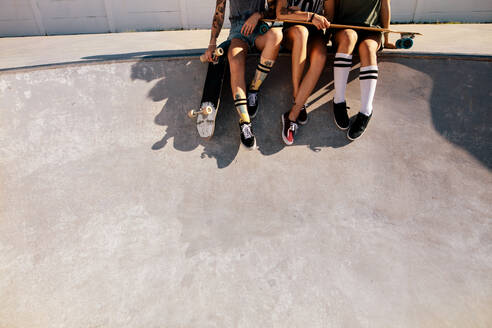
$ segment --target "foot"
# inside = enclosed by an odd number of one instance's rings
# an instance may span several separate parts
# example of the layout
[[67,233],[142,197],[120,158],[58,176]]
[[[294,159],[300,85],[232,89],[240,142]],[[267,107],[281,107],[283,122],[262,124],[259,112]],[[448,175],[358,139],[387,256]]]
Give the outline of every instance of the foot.
[[358,113],[353,123],[351,124],[347,134],[348,139],[353,141],[361,137],[365,131],[370,120],[372,116],[372,114],[369,116],[364,115],[366,114]]
[[333,101],[333,107],[334,119],[335,123],[339,129],[343,130],[347,130],[349,128],[349,124],[350,122],[347,110],[346,102],[344,102],[337,104]]
[[241,143],[246,147],[251,150],[255,145],[255,137],[253,133],[251,123],[248,123],[244,122],[239,124],[240,128],[240,133]]
[[250,117],[250,118],[254,118],[256,116],[258,109],[258,91],[249,90],[247,96],[248,102],[247,100],[248,113]]
[[288,145],[292,145],[294,141],[294,138],[296,134],[298,129],[298,125],[296,122],[290,121],[289,116],[289,112],[285,112],[281,117],[282,121],[282,138],[285,144]]
[[302,124],[300,125],[305,125],[308,121],[308,117],[306,107],[306,105],[303,105],[297,119],[297,123]]

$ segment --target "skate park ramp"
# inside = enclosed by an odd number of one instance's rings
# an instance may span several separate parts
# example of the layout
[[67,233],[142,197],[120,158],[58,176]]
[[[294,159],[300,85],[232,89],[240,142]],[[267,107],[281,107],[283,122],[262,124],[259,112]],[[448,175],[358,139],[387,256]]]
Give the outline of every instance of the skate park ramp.
[[[492,327],[492,90],[492,58],[389,53],[380,57],[380,76],[374,104],[375,112],[364,137],[352,143],[335,127],[331,110],[333,94],[332,56],[309,102],[309,123],[302,127],[294,146],[285,147],[281,138],[280,116],[291,105],[290,56],[280,56],[260,95],[260,111],[253,124],[259,147],[251,152],[240,147],[238,121],[226,80],[214,138],[208,141],[199,139],[194,122],[185,113],[199,105],[206,69],[196,56],[133,59],[0,71],[0,327]],[[358,64],[350,74],[347,96],[352,116],[359,108]],[[258,56],[249,56],[247,66],[251,75]]]

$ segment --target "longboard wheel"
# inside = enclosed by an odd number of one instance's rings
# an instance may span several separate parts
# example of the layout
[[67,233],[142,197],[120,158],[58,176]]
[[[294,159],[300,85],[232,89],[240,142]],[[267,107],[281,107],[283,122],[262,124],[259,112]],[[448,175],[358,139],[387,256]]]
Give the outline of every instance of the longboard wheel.
[[270,28],[270,26],[265,22],[261,22],[259,29],[259,33],[262,35],[266,34]]
[[413,45],[413,40],[410,38],[403,38],[398,40],[397,39],[396,46],[399,49],[410,49]]

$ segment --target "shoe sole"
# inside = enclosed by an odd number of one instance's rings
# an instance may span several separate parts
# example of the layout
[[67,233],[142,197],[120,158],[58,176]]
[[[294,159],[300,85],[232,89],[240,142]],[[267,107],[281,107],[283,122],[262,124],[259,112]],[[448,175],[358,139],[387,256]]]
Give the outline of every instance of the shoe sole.
[[356,138],[351,138],[348,133],[347,131],[347,137],[350,141],[354,141],[362,137],[367,130],[367,127],[362,133],[361,135]]
[[350,125],[349,126],[344,128],[339,125],[336,120],[334,116],[334,122],[337,127],[341,130],[344,131],[348,130]]
[[246,149],[246,150],[251,151],[255,149],[256,149],[256,138],[255,136],[254,144],[250,147],[247,146],[243,144],[241,140],[240,141],[241,146]]
[[285,123],[284,115],[281,115],[282,125],[281,133],[282,137],[283,140],[285,144],[289,146],[293,144],[293,142],[289,142],[285,137],[283,133],[283,130]]

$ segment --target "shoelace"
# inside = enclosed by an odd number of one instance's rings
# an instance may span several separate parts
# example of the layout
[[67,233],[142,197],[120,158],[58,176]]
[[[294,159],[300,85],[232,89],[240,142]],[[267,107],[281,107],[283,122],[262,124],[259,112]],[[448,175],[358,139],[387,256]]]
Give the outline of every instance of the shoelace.
[[253,92],[248,94],[248,100],[249,106],[254,106],[257,100],[257,93],[253,93]]
[[289,131],[290,129],[295,136],[296,133],[298,128],[298,124],[293,122],[290,122],[290,124]]
[[244,124],[242,127],[242,132],[245,138],[248,139],[252,137],[252,135],[250,127],[248,124]]

